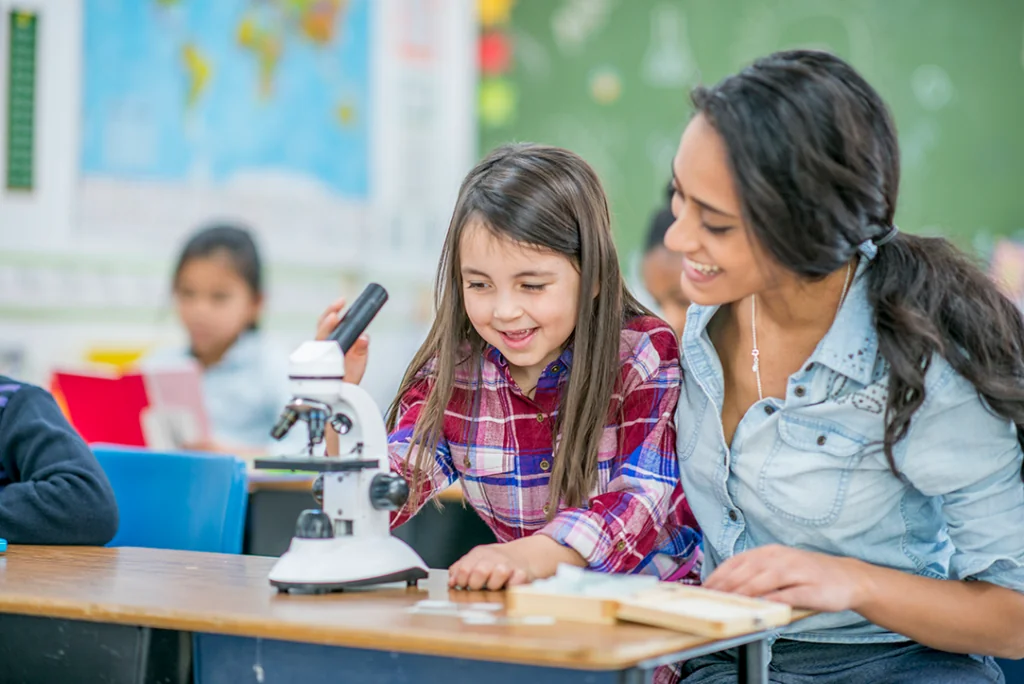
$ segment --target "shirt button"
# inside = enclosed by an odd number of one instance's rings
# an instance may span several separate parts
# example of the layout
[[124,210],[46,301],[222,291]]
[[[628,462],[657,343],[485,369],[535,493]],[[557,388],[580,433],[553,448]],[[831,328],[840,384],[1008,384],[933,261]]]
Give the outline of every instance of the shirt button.
[[765,405],[764,410],[766,415],[770,416],[775,412],[775,408],[769,405]]
[[739,517],[737,511],[733,509],[729,511],[729,517],[733,522],[737,521]]
[[545,516],[549,513],[550,508],[550,504],[549,503],[545,503],[542,508],[542,510]]
[[560,372],[561,368],[561,367],[557,365],[553,365],[550,369],[552,373],[556,373]]
[[540,413],[539,412],[536,416],[537,421],[539,422],[543,422],[545,418],[544,414]]
[[819,446],[824,446],[826,443],[827,439],[825,435],[820,435],[817,439],[816,441]]
[[798,397],[802,397],[804,396],[806,392],[805,388],[801,385],[802,386],[797,386],[794,391],[794,394]]
[[617,542],[615,547],[617,552],[621,552],[625,551],[626,547],[626,543],[621,540]]
[[471,461],[470,459],[467,455],[464,459],[463,463],[464,465],[467,469],[471,467]]
[[541,461],[539,465],[541,470],[546,472],[550,470],[550,462],[546,459],[545,459]]
[[809,364],[804,368],[805,372],[809,372],[812,370],[813,366],[813,364]]

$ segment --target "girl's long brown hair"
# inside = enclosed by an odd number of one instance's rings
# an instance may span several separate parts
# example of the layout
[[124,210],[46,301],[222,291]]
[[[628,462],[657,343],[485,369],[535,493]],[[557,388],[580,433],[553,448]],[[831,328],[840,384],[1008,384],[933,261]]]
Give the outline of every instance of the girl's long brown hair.
[[561,502],[570,507],[584,506],[597,481],[599,441],[608,419],[620,372],[620,337],[624,322],[637,316],[652,314],[630,294],[621,275],[613,241],[607,199],[594,170],[578,156],[564,149],[531,144],[513,144],[495,149],[470,172],[462,185],[445,240],[435,282],[435,318],[427,338],[412,360],[386,418],[389,431],[396,429],[401,397],[424,376],[421,372],[430,364],[428,395],[413,432],[407,457],[412,476],[410,500],[417,506],[424,479],[442,436],[445,413],[451,400],[456,369],[463,364],[474,364],[476,379],[473,406],[459,408],[477,411],[481,389],[480,377],[485,344],[468,319],[464,307],[459,248],[466,226],[480,222],[499,237],[562,255],[572,262],[580,273],[580,294],[574,333],[572,370],[562,395],[553,435],[555,446],[549,492],[548,519],[556,513]]

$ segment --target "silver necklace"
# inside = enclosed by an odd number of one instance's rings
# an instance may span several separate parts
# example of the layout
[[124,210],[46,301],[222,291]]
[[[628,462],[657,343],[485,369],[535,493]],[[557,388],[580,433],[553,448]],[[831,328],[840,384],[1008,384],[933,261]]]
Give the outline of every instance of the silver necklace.
[[[756,295],[751,295],[751,316],[752,338],[752,348],[751,352],[752,360],[752,370],[756,378],[759,401],[763,401],[762,382],[759,367],[759,357],[760,353],[758,348],[756,324]],[[838,313],[844,303],[850,281],[852,262],[848,262],[843,288],[834,318],[838,316]]]

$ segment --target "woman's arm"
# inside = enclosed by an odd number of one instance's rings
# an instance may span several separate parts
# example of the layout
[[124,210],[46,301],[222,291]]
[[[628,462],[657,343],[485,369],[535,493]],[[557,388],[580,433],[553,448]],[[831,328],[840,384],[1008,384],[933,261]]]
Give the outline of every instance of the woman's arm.
[[1024,594],[988,582],[931,579],[869,564],[861,560],[838,557],[771,544],[731,557],[719,566],[704,585],[710,589],[744,594],[787,603],[796,607],[829,612],[853,610],[871,622],[932,648],[953,652],[983,654],[1009,658],[1024,658]]
[[869,620],[921,643],[943,651],[991,655],[1014,659],[1024,658],[1024,594],[988,582],[941,580],[909,575],[901,572],[854,561],[859,567],[857,571],[861,588],[853,609]]
[[971,385],[947,366],[929,379],[927,398],[915,417],[906,437],[896,445],[895,454],[899,474],[912,487],[939,503],[953,550],[946,579],[919,576],[850,559],[777,546],[759,548],[728,559],[708,579],[706,587],[783,601],[796,606],[825,611],[853,610],[880,626],[940,650],[1024,658],[1024,483],[1021,478],[1022,454],[1014,425],[990,412]]
[[[675,443],[674,415],[680,394],[681,372],[678,360],[678,343],[672,330],[661,324],[634,347],[632,356],[623,365],[622,404],[613,455],[598,467],[608,467],[607,485],[590,497],[587,507],[560,511],[551,522],[538,532],[575,551],[591,569],[607,572],[631,572],[649,560],[663,538],[666,526],[697,527],[681,489]],[[670,535],[679,545],[671,551],[679,557],[698,552],[699,536],[682,534]]]

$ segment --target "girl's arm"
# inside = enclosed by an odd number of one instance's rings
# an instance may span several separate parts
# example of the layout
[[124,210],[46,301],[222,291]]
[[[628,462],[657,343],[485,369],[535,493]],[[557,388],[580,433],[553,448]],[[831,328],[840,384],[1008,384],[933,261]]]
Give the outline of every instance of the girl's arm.
[[[659,321],[659,326],[647,333],[640,333],[630,358],[623,367],[623,404],[618,417],[617,443],[614,454],[598,466],[606,473],[607,485],[591,498],[587,508],[564,510],[539,532],[577,553],[591,569],[607,572],[630,572],[648,561],[657,550],[669,550],[676,558],[686,558],[698,552],[699,536],[696,523],[680,487],[675,441],[674,414],[680,393],[681,372],[678,359],[678,344],[673,332]],[[672,528],[673,549],[657,549],[666,527]]]
[[404,477],[410,485],[410,499],[403,507],[392,515],[391,524],[392,528],[398,527],[414,515],[420,508],[457,480],[458,474],[452,461],[449,445],[443,435],[432,458],[428,460],[425,472],[419,488],[419,496],[414,507],[411,490],[414,482],[414,468],[418,456],[410,447],[416,422],[419,418],[429,391],[429,379],[423,378],[415,384],[400,398],[398,419],[396,426],[389,436],[389,459],[392,470]]
[[633,330],[637,341],[621,372],[622,409],[617,416],[616,450],[598,467],[607,473],[608,484],[590,498],[587,508],[563,510],[535,535],[509,542],[476,547],[449,569],[449,584],[473,589],[487,588],[493,590],[553,575],[561,562],[608,572],[630,572],[653,557],[665,527],[683,527],[676,524],[684,518],[691,529],[672,530],[673,556],[684,558],[698,552],[699,534],[680,486],[675,448],[674,413],[680,392],[681,373],[678,360],[678,344],[673,332],[664,323],[651,321],[651,331]]
[[911,486],[940,502],[953,550],[947,578],[913,575],[851,559],[777,546],[759,548],[728,559],[708,579],[706,587],[783,601],[796,606],[825,611],[854,610],[877,625],[939,650],[1024,658],[1024,483],[1021,479],[1022,454],[1014,426],[990,413],[971,385],[947,367],[927,395],[904,440],[896,445],[897,468]]

